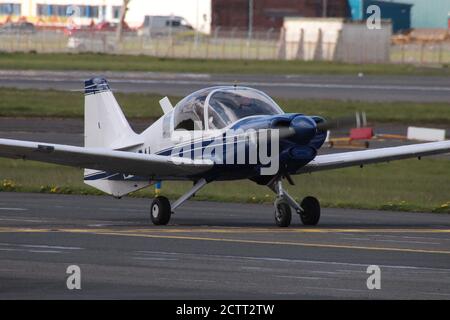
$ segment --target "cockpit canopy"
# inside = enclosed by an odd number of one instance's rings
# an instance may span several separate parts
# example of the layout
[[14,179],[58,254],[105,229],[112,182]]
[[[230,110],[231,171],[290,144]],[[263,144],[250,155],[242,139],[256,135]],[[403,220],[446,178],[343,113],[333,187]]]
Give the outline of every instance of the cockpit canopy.
[[261,115],[275,115],[284,113],[280,107],[268,96],[262,92],[255,89],[240,87],[214,87],[198,91],[186,97],[177,104],[174,111],[174,130],[207,130],[222,129],[245,117]]

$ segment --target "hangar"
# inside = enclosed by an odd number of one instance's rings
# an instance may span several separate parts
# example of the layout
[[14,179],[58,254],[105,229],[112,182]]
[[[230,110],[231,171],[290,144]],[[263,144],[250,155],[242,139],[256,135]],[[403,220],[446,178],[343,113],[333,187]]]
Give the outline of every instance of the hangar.
[[211,6],[212,12],[212,19],[211,28],[215,29],[216,27],[227,28],[247,29],[249,25],[249,18],[250,8],[253,7],[253,29],[282,29],[284,18],[287,17],[347,17],[349,13],[348,0],[321,1],[299,0],[260,0],[256,1],[242,0],[212,0]]

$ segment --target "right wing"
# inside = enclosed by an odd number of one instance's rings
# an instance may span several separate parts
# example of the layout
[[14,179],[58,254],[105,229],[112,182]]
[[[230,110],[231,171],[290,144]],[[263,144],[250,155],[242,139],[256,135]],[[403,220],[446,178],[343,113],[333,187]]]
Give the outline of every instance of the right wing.
[[186,179],[191,176],[197,175],[205,172],[212,168],[213,164],[212,161],[202,160],[193,160],[182,158],[118,151],[102,148],[88,148],[54,144],[13,140],[5,139],[0,139],[0,157],[38,161],[75,167],[92,169],[146,177],[153,180],[171,179]]
[[312,161],[304,167],[300,169],[297,173],[309,173],[319,171],[343,168],[354,166],[361,166],[366,164],[370,164],[412,158],[441,154],[450,153],[450,141],[444,141],[440,142],[426,143],[385,148],[331,154],[318,156]]

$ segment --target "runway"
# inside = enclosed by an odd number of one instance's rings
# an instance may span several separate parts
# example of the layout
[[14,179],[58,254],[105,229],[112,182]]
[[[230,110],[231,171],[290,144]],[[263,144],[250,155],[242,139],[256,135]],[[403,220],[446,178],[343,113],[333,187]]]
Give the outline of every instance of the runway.
[[120,92],[140,92],[164,95],[184,96],[199,89],[210,86],[239,84],[240,85],[254,87],[262,90],[274,97],[304,99],[324,99],[376,101],[448,102],[450,98],[450,77],[422,76],[391,76],[329,75],[220,75],[208,74],[129,72],[59,71],[30,71],[0,70],[0,87],[28,89],[82,90],[84,81],[94,76],[104,76],[109,80],[113,89]]
[[[130,298],[171,299],[243,299],[343,299],[450,299],[450,216],[445,215],[334,209],[324,209],[320,227],[303,227],[294,215],[292,228],[282,229],[274,227],[271,205],[230,204],[190,201],[178,210],[167,227],[156,227],[149,224],[149,199],[127,199],[117,200],[106,197],[0,193],[0,299],[73,299]],[[66,267],[77,264],[81,269],[81,291],[66,290]],[[381,290],[368,290],[366,284],[368,276],[366,272],[368,265],[378,265],[381,270]]]

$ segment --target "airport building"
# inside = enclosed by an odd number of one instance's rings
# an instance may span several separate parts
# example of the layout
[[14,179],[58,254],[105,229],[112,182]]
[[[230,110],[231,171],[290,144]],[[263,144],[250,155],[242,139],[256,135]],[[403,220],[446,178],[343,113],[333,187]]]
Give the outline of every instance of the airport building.
[[352,20],[358,21],[365,20],[371,15],[372,15],[372,11],[368,10],[371,6],[377,6],[380,8],[381,18],[384,20],[388,20],[392,21],[392,28],[394,33],[408,30],[412,28],[411,21],[411,10],[414,5],[407,3],[402,3],[390,1],[370,0],[349,0],[350,9],[351,15]]
[[247,0],[211,0],[212,18],[211,29],[218,27],[225,28],[230,28],[247,29],[249,25],[249,21],[250,17],[249,13],[251,5],[253,8],[253,29],[278,29],[282,28],[285,17],[347,17],[349,13],[348,0],[319,1],[301,0],[255,0],[251,1]]
[[435,28],[444,29],[450,28],[450,0],[434,0],[430,1],[418,0],[395,0],[396,2],[409,4],[413,5],[411,11],[411,27],[417,29],[433,29]]
[[[16,21],[22,19],[37,24],[56,26],[66,24],[73,7],[77,8],[76,15],[79,17],[74,22],[81,25],[87,25],[104,21],[116,23],[119,19],[121,7],[123,0],[0,0],[0,24],[8,20]],[[129,5],[126,21],[131,27],[138,27],[143,25],[145,16],[151,15],[170,16],[181,16],[187,19],[190,24],[199,30],[205,32],[209,32],[211,7],[210,9],[211,0],[168,0],[162,1],[132,0]]]
[[29,22],[37,24],[50,24],[54,25],[65,24],[69,16],[73,13],[76,17],[78,23],[84,25],[92,22],[96,23],[103,21],[117,22],[119,18],[122,0],[71,0],[70,2],[61,0],[0,0],[0,21],[3,22],[7,19],[16,20],[20,18],[25,19]]
[[368,15],[367,10],[370,6],[375,5],[380,7],[382,19],[391,20],[394,32],[398,32],[413,29],[446,29],[450,27],[449,19],[450,15],[450,0],[435,0],[431,1],[417,0],[397,0],[393,1],[379,0],[349,0],[351,16],[353,20],[362,20],[366,19]]

